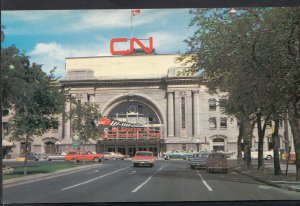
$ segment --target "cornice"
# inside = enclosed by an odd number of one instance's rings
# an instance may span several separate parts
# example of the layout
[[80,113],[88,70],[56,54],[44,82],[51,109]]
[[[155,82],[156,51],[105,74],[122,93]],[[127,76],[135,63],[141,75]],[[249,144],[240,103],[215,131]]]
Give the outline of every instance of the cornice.
[[198,84],[202,82],[202,79],[199,77],[169,77],[171,78],[166,78],[146,79],[132,79],[102,80],[97,79],[83,80],[61,80],[60,83],[63,86],[108,86],[112,87],[117,86],[124,86],[122,87],[131,86],[155,86],[163,84],[179,84],[198,83]]

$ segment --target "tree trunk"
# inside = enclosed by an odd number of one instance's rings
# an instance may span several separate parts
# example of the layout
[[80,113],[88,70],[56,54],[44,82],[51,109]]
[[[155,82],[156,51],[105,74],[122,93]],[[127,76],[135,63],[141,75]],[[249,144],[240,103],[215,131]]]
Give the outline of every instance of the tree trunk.
[[24,175],[27,175],[27,163],[28,149],[28,142],[29,136],[27,132],[25,142],[25,152],[24,167]]
[[244,129],[243,128],[244,126],[241,120],[241,123],[239,127],[239,134],[237,142],[237,163],[240,164],[241,164],[243,160],[242,157],[242,147],[243,131]]
[[264,134],[262,133],[261,120],[261,116],[259,113],[257,116],[257,124],[258,140],[258,162],[257,169],[259,169],[264,165],[263,150],[263,146]]
[[269,114],[265,119],[263,127],[261,127],[261,115],[258,115],[257,118],[257,122],[258,138],[258,164],[257,169],[259,169],[264,165],[263,148],[265,132],[267,124],[267,122],[269,119]]
[[244,120],[244,136],[243,134],[244,142],[244,165],[249,168],[252,167],[251,154],[251,143],[253,135],[253,127],[250,120]]
[[281,173],[280,163],[279,152],[279,144],[278,146],[279,140],[278,132],[279,126],[279,120],[277,117],[275,120],[275,126],[274,131],[272,135],[272,140],[274,144],[273,154],[274,158],[274,175],[280,175]]
[[296,181],[299,181],[300,179],[300,127],[299,118],[297,118],[297,113],[296,108],[295,106],[295,110],[289,111],[289,113],[288,117],[291,128],[291,133],[292,131],[294,145],[296,157]]

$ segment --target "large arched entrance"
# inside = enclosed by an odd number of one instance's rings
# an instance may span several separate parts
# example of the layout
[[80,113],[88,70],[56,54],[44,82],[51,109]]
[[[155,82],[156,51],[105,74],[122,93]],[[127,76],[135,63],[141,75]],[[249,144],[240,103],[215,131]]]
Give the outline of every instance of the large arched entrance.
[[152,102],[141,96],[124,96],[113,101],[103,113],[105,115],[110,119],[116,120],[122,122],[126,122],[137,126],[130,127],[112,126],[105,128],[105,132],[97,145],[97,152],[101,152],[112,151],[121,153],[126,155],[133,156],[137,150],[138,151],[148,150],[153,152],[156,157],[158,155],[163,144],[164,127],[161,114],[156,106]]

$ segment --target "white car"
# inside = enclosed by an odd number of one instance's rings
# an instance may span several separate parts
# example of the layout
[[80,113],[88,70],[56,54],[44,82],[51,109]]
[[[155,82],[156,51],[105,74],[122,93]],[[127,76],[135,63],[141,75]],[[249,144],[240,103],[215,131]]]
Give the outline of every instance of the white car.
[[[271,151],[263,151],[263,155],[264,159],[271,160],[273,157],[273,150],[269,150]],[[251,158],[258,158],[258,149],[256,148],[252,148],[251,151]]]
[[105,160],[110,160],[108,159],[119,160],[124,160],[124,158],[125,158],[123,154],[116,152],[118,153],[112,152],[105,152],[103,153],[104,159]]
[[[267,160],[271,160],[273,157],[273,150],[269,150],[271,151],[263,151],[263,158]],[[251,158],[256,159],[258,158],[258,149],[256,148],[251,148]],[[242,156],[244,157],[244,152],[242,152]]]

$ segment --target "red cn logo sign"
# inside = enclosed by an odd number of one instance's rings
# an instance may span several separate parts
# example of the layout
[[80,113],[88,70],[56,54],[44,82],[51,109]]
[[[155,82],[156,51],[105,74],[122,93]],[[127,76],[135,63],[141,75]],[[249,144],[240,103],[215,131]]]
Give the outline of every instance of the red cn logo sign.
[[134,51],[134,43],[138,44],[138,45],[145,53],[149,54],[153,52],[153,38],[151,37],[149,37],[149,48],[144,45],[140,40],[135,37],[134,37],[130,39],[130,49],[128,50],[115,50],[114,48],[114,44],[118,42],[126,42],[129,40],[126,38],[115,38],[111,39],[110,44],[110,48],[111,54],[116,55],[125,55],[132,54]]

